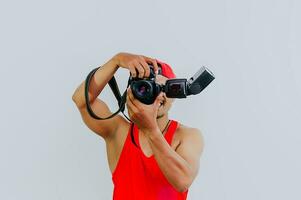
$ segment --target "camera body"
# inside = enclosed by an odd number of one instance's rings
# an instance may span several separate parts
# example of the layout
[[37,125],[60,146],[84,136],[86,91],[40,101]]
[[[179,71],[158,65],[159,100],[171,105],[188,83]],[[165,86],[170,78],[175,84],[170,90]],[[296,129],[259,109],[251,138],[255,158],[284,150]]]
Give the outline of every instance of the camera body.
[[[152,104],[162,89],[161,90],[162,85],[160,85],[157,83],[156,82],[156,75],[155,73],[152,65],[149,65],[150,69],[150,76],[146,78],[143,78],[135,77],[130,76],[129,81],[130,87],[135,98],[136,98],[141,102],[145,104]],[[159,74],[161,74],[161,71],[159,67]]]
[[[128,85],[129,84],[133,93],[134,97],[138,99],[141,102],[148,105],[153,103],[158,95],[161,91],[165,93],[168,98],[185,98],[190,95],[195,95],[199,93],[209,85],[215,78],[212,72],[204,66],[199,69],[195,74],[195,75],[188,80],[184,78],[180,78],[168,79],[164,85],[156,83],[156,75],[152,65],[149,65],[150,69],[150,76],[146,78],[142,78],[134,77],[130,76]],[[161,69],[159,68],[159,74],[161,74]]]

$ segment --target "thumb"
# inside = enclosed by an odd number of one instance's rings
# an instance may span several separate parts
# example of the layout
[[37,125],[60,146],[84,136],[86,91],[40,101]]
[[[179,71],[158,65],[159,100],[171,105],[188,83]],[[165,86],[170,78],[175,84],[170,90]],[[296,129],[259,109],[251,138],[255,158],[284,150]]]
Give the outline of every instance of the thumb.
[[160,106],[160,102],[163,101],[163,92],[160,92],[158,96],[157,95],[155,102],[155,104],[158,108]]

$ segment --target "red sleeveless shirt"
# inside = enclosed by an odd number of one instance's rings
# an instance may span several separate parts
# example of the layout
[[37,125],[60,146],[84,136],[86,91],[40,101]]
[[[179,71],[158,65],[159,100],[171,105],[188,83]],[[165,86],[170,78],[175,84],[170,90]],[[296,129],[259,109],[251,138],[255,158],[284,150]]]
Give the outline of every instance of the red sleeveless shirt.
[[[130,128],[116,167],[112,175],[112,180],[114,185],[113,200],[186,200],[188,191],[183,192],[179,192],[170,184],[161,171],[154,156],[146,157],[141,148],[139,142],[139,129],[135,124],[131,124]],[[178,125],[178,121],[172,120],[164,136],[169,145],[171,145],[172,138]],[[131,138],[131,126],[133,130],[133,138]],[[131,141],[134,140],[137,146]]]

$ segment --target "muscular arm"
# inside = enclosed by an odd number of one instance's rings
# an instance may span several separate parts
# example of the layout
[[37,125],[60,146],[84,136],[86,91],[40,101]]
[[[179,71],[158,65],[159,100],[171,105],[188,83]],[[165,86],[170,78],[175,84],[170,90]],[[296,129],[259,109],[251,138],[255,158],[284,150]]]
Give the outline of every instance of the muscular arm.
[[[142,55],[137,55],[124,52],[120,52],[114,56],[100,68],[96,72],[91,79],[88,94],[91,107],[95,114],[100,117],[109,117],[112,113],[109,108],[104,101],[97,98],[102,91],[105,86],[113,76],[119,67],[122,68],[128,69],[133,77],[149,77],[150,71],[148,64],[152,64],[155,70],[158,70],[158,66],[155,59],[150,58]],[[91,117],[87,111],[86,107],[85,96],[85,81],[83,81],[77,88],[73,94],[72,98],[81,114],[83,120],[88,127],[96,133],[101,136],[105,139],[110,139],[114,138],[116,132],[121,123],[126,120],[120,115],[116,115],[110,119],[104,120],[97,120]]]
[[[91,80],[88,93],[89,97],[90,105],[92,109],[98,116],[102,117],[106,117],[112,114],[105,102],[97,98],[102,91],[105,86],[112,77],[118,68],[117,61],[114,59],[117,57],[113,57],[100,68],[97,70]],[[73,94],[72,98],[81,114],[83,120],[88,127],[96,133],[106,139],[111,137],[117,128],[116,124],[121,121],[121,117],[117,115],[110,119],[106,120],[97,120],[91,117],[87,111],[86,107],[85,96],[85,81],[83,81],[76,89]]]
[[160,131],[161,130],[153,130],[151,134],[146,134],[156,160],[162,172],[170,183],[172,185],[179,191],[182,192],[186,191],[192,183],[198,172],[199,166],[200,156],[202,152],[203,148],[203,142],[202,138],[201,133],[198,129],[189,129],[189,132],[187,132],[185,137],[175,151],[171,148]]
[[[115,63],[113,58],[112,58],[100,68],[98,69],[92,78],[90,84],[88,93],[90,102],[88,103],[92,103],[97,97],[101,92],[105,86],[113,76],[117,70],[118,68],[117,64]],[[85,89],[85,81],[83,81],[76,90],[73,95],[72,98],[78,107],[82,107],[86,106],[85,101],[84,91]]]

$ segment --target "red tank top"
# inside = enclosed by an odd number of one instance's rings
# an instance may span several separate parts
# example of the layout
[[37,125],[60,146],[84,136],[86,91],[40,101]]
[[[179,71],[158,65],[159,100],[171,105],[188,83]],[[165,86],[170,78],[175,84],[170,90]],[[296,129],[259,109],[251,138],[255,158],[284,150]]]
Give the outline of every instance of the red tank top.
[[[170,184],[161,171],[154,156],[147,157],[140,148],[139,139],[139,130],[137,126],[133,124],[131,124],[130,128],[116,167],[112,174],[112,178],[114,186],[113,196],[113,200],[186,200],[188,192],[188,189],[184,192],[179,192]],[[172,120],[164,136],[169,145],[171,145],[172,138],[178,125],[178,121]],[[131,126],[133,129],[133,138],[131,136]],[[134,139],[137,146],[131,141]]]

